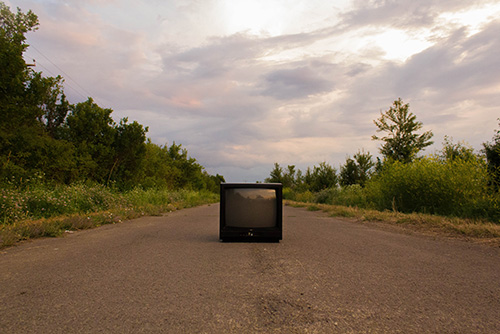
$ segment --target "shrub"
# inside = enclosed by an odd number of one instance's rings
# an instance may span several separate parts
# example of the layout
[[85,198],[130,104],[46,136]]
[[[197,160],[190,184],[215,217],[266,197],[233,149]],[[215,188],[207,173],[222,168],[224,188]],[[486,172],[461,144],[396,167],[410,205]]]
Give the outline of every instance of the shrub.
[[362,186],[358,184],[354,184],[339,189],[336,195],[332,200],[332,204],[348,206],[365,207],[365,208],[372,207],[367,201],[366,192]]
[[288,200],[300,202],[314,202],[315,198],[315,194],[314,194],[310,191],[297,191],[287,187],[283,188],[283,199]]
[[498,208],[498,201],[488,193],[488,175],[485,163],[479,159],[467,161],[460,159],[442,161],[434,157],[426,157],[407,164],[396,162],[386,165],[379,175],[375,176],[367,183],[366,190],[367,199],[375,204],[378,209],[391,209],[403,212],[418,212],[469,217],[488,217],[492,218],[497,215],[494,208]]
[[338,190],[337,188],[330,188],[319,191],[315,195],[314,203],[325,204],[332,204],[333,202],[333,198],[337,196]]

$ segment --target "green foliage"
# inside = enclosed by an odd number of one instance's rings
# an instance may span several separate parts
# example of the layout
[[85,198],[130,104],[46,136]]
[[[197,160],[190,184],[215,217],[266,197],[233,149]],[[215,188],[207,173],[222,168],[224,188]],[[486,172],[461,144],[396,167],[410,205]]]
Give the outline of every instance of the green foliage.
[[43,177],[39,176],[32,179],[24,180],[15,180],[0,189],[0,223],[9,225],[24,220],[32,220],[77,214],[87,214],[104,211],[131,208],[142,211],[147,214],[178,208],[190,207],[206,203],[212,203],[218,201],[218,194],[207,190],[196,191],[190,190],[149,189],[135,188],[129,191],[121,192],[97,183],[75,183],[71,185],[61,185],[49,186],[42,182]]
[[340,172],[339,177],[341,186],[346,186],[350,185],[355,184],[357,183],[359,178],[358,173],[358,169],[355,161],[352,159],[348,157],[346,160],[345,164],[340,168]]
[[483,151],[486,156],[488,166],[488,170],[490,174],[490,184],[493,189],[498,192],[500,188],[500,130],[497,130],[493,138],[492,142],[487,142],[483,143]]
[[307,169],[304,179],[304,182],[307,186],[310,191],[314,192],[318,192],[325,189],[336,187],[338,183],[338,178],[336,173],[336,169],[332,167],[332,166],[325,162],[321,162],[318,166],[314,166],[311,172],[310,168]]
[[439,156],[441,159],[450,161],[459,159],[465,161],[474,161],[480,158],[474,153],[474,149],[465,143],[461,142],[455,144],[451,141],[453,140],[447,136],[444,137],[443,147]]
[[[335,186],[308,193],[308,196],[301,197],[305,193],[296,189],[286,188],[284,192],[284,198],[295,201],[312,202],[323,204],[336,205],[410,213],[417,212],[477,219],[478,218],[487,219],[494,222],[500,222],[500,197],[497,193],[493,193],[489,185],[489,179],[488,166],[481,156],[476,155],[472,149],[461,143],[453,144],[450,139],[446,139],[441,152],[434,156],[430,156],[417,159],[410,163],[405,163],[398,161],[386,161],[375,174],[368,179],[364,187],[359,184],[344,185],[340,188]],[[309,171],[304,180],[308,181],[308,174],[313,174]],[[341,181],[343,176],[341,169]]]
[[283,198],[286,200],[296,201],[299,202],[314,202],[315,198],[316,195],[310,191],[300,191],[286,187],[284,188],[283,189]]
[[116,205],[119,201],[116,196],[107,189],[101,185],[95,184],[90,186],[82,184],[74,184],[71,186],[63,186],[49,187],[40,182],[35,182],[28,180],[23,187],[14,186],[6,187],[0,189],[0,222],[4,223],[12,223],[19,220],[26,219],[35,219],[52,217],[65,214],[84,213],[106,210],[112,205]]
[[0,248],[11,245],[22,239],[62,235],[67,230],[86,229],[105,224],[120,223],[124,220],[131,219],[144,215],[156,215],[168,211],[216,202],[219,200],[218,194],[204,190],[200,191],[184,190],[173,191],[165,189],[152,189],[144,190],[139,188],[123,193],[98,184],[86,184],[58,185],[54,187],[48,186],[42,182],[40,176],[32,179],[15,180],[0,190]]
[[295,165],[288,165],[285,172],[281,166],[277,163],[274,163],[274,169],[270,173],[270,177],[265,179],[265,182],[274,183],[282,183],[284,188],[294,188],[299,187],[302,181],[301,178],[301,171],[295,169]]
[[129,124],[127,118],[124,118],[116,128],[113,148],[115,149],[113,165],[109,173],[108,181],[113,180],[120,182],[123,187],[129,189],[134,187],[139,180],[135,177],[140,168],[146,153],[146,133],[148,129],[143,127],[142,125],[135,121]]
[[12,13],[9,7],[0,1],[0,101],[0,106],[2,106],[3,117],[7,116],[5,121],[11,121],[16,115],[16,104],[24,99],[25,91],[25,84],[28,80],[29,72],[23,58],[23,53],[27,47],[25,43],[25,34],[29,31],[35,30],[38,25],[38,18],[33,12],[23,13],[18,9],[16,14]]
[[287,168],[287,170],[283,176],[283,180],[282,182],[284,187],[293,187],[296,183],[296,174],[295,165],[288,165]]
[[67,113],[71,107],[64,94],[62,85],[64,80],[59,76],[55,77],[42,77],[41,73],[30,71],[30,77],[27,85],[24,103],[31,107],[32,112],[24,120],[45,128],[47,134],[54,138],[59,138],[61,127],[64,123]]
[[167,151],[170,161],[173,178],[173,186],[175,189],[182,188],[201,189],[205,186],[203,178],[203,167],[197,163],[195,158],[188,157],[187,150],[182,148],[182,145],[177,145],[174,141],[173,144],[169,147]]
[[205,189],[213,193],[219,193],[220,189],[220,184],[225,182],[225,180],[223,176],[218,174],[214,175],[211,175],[204,171],[203,174],[205,186]]
[[357,184],[353,184],[339,188],[332,188],[324,190],[316,194],[315,202],[323,204],[327,204],[340,205],[352,207],[363,207],[367,208],[372,206],[368,201],[365,189],[361,185]]
[[146,189],[152,188],[159,189],[163,188],[174,189],[184,188],[189,189],[207,189],[215,193],[219,193],[219,186],[221,182],[225,182],[223,176],[217,174],[213,176],[204,171],[202,166],[198,164],[194,158],[188,157],[187,149],[182,149],[182,146],[174,143],[169,147],[156,145],[148,141],[145,145],[145,154],[137,174],[136,184]]
[[90,97],[87,101],[74,105],[66,120],[66,127],[65,136],[75,147],[80,179],[91,179],[104,184],[109,178],[114,161],[114,142],[116,134],[115,123],[111,117],[112,109],[104,109],[95,104]]
[[[271,183],[282,183],[282,185],[284,180],[283,173],[283,169],[278,163],[274,163],[274,167],[272,171],[270,173],[270,177],[265,180],[266,182]],[[290,187],[290,185],[285,185],[288,187]]]
[[302,193],[308,191],[315,192],[337,186],[338,182],[337,171],[332,166],[325,162],[321,162],[318,166],[314,166],[313,169],[308,168],[305,175],[303,177],[301,171],[295,169],[295,165],[288,165],[286,172],[283,172],[283,168],[277,163],[274,164],[274,168],[270,173],[270,177],[265,180],[267,182],[282,183],[285,188],[289,188],[295,192]]
[[405,212],[419,212],[467,217],[488,217],[494,219],[498,219],[499,212],[494,209],[498,206],[497,199],[489,195],[487,186],[488,178],[486,167],[482,160],[467,161],[457,159],[443,161],[434,157],[427,157],[415,161],[409,165],[398,162],[386,165],[381,173],[374,177],[367,183],[366,190],[368,198],[375,204],[378,209],[389,209]]
[[360,151],[354,155],[354,159],[348,158],[347,157],[346,162],[341,168],[339,178],[339,183],[343,186],[347,186],[357,184],[363,186],[369,178],[372,170],[375,165],[373,161],[370,152],[366,153],[362,151]]
[[68,143],[55,140],[56,134],[63,121],[69,106],[62,92],[62,78],[43,78],[40,73],[33,72],[24,62],[23,53],[28,46],[25,42],[25,34],[29,31],[36,30],[38,23],[36,15],[29,10],[25,15],[19,8],[14,15],[4,3],[0,3],[0,106],[2,114],[2,122],[0,122],[0,178],[4,179],[13,176],[26,178],[34,173],[42,171],[49,177],[53,177],[61,180],[68,178],[73,166],[70,162],[73,149]]
[[378,128],[376,132],[386,132],[387,136],[380,137],[373,135],[372,140],[382,140],[384,143],[380,150],[386,159],[394,161],[398,161],[406,163],[411,162],[416,156],[419,151],[433,143],[431,140],[433,133],[428,131],[420,135],[414,133],[422,128],[422,123],[417,121],[415,115],[409,111],[409,104],[403,104],[401,97],[393,103],[390,109],[382,113],[380,119],[373,121]]
[[306,203],[310,202],[314,202],[315,196],[312,192],[307,190],[307,191],[302,192],[298,193],[295,194],[293,200],[301,202],[306,202]]

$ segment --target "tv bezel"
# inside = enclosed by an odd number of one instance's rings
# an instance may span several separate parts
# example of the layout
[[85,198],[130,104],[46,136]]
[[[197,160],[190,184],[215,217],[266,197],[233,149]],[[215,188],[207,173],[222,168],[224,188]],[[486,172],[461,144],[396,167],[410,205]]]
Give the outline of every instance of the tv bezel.
[[[282,183],[220,183],[220,212],[219,237],[220,241],[256,241],[279,242],[282,238],[283,214],[283,206]],[[226,189],[270,189],[275,190],[276,196],[276,221],[274,227],[240,227],[226,226]]]

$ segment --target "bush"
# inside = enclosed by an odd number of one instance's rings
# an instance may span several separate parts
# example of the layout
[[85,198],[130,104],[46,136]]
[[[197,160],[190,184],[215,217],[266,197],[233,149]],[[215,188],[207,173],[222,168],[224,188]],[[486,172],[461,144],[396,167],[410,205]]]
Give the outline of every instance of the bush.
[[314,202],[315,196],[316,195],[309,191],[296,191],[286,187],[284,188],[283,189],[283,199],[288,200],[302,202]]
[[333,198],[337,196],[338,190],[339,189],[333,188],[329,188],[320,191],[315,194],[314,202],[316,203],[323,204],[332,204],[333,202]]
[[498,200],[488,193],[488,175],[485,163],[479,159],[466,161],[459,159],[442,161],[434,157],[426,157],[407,164],[396,162],[386,165],[382,171],[368,182],[366,188],[367,200],[373,202],[378,209],[391,209],[403,212],[421,212],[434,214],[451,215],[466,217],[486,217],[498,219]]
[[374,206],[367,202],[367,198],[365,189],[361,185],[357,184],[353,184],[342,188],[337,192],[336,197],[333,198],[331,204],[349,206],[362,207],[366,208],[370,208]]

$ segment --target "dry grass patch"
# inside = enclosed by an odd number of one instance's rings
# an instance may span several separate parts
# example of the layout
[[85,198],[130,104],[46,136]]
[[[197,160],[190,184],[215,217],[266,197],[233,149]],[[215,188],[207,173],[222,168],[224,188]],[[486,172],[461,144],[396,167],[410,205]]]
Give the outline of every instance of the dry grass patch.
[[469,219],[453,217],[447,217],[418,213],[406,214],[398,212],[372,210],[335,205],[317,204],[305,203],[289,201],[285,201],[287,205],[295,207],[306,207],[309,211],[312,208],[316,210],[321,210],[333,217],[342,217],[365,223],[398,227],[408,230],[426,234],[439,235],[447,237],[458,238],[500,246],[500,225],[480,219]]

